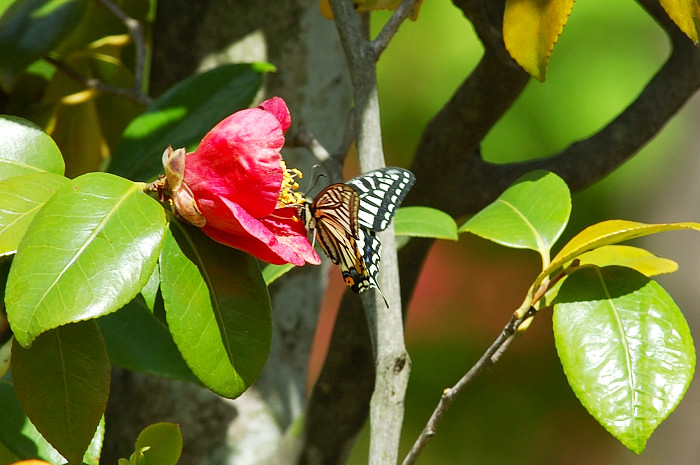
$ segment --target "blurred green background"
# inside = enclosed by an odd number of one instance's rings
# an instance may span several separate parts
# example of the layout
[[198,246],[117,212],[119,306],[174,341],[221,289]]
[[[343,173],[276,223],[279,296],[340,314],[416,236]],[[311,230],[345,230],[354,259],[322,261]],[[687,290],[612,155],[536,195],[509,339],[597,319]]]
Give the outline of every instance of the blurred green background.
[[[541,313],[525,336],[514,343],[499,363],[479,377],[452,406],[418,464],[700,464],[700,394],[694,382],[682,404],[654,434],[641,457],[629,452],[605,431],[576,400],[562,372],[553,343],[550,312]],[[589,0],[577,3],[550,60],[545,84],[532,80],[523,95],[486,138],[482,152],[487,160],[503,162],[547,156],[596,131],[627,106],[664,62],[670,48],[664,33],[633,0]],[[401,461],[427,420],[444,388],[454,385],[498,335],[538,271],[539,257],[533,252],[506,249],[465,234],[458,243],[437,242],[424,269],[407,321],[407,344],[414,365],[408,391]],[[408,166],[424,126],[477,64],[483,50],[470,24],[449,0],[425,0],[418,21],[405,23],[378,63],[385,149],[389,163]],[[689,104],[644,150],[602,182],[574,196],[573,215],[565,236],[570,237],[585,226],[604,219],[619,218],[648,222],[697,220],[700,216],[694,191],[699,171],[693,162],[699,151],[697,134],[698,101]],[[680,272],[660,279],[688,317],[694,335],[698,334],[696,286],[699,236],[668,233],[641,245],[680,263]],[[367,462],[367,430],[353,452],[350,464],[362,464]],[[389,14],[376,13],[372,20],[375,33]],[[337,298],[330,296],[326,312]],[[332,315],[325,314],[324,321],[332,321]]]

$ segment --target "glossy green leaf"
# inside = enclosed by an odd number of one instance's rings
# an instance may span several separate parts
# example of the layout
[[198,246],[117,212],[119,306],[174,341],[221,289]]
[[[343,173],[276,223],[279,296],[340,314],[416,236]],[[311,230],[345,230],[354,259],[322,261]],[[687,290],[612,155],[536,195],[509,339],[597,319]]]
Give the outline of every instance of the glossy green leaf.
[[106,407],[110,381],[110,365],[105,346],[97,324],[92,320],[59,327],[38,337],[30,349],[24,349],[17,343],[13,344],[12,361],[13,381],[19,401],[27,415],[44,438],[71,463],[80,463],[94,436]]
[[648,439],[654,430],[680,402],[693,376],[695,364],[695,352],[689,328],[681,312],[662,286],[630,268],[616,267],[586,267],[570,275],[562,285],[554,304],[554,333],[557,350],[570,385],[585,408],[615,437],[635,453],[641,453]]
[[178,347],[193,373],[211,390],[225,397],[234,398],[244,392],[258,377],[266,361],[271,342],[271,302],[256,260],[251,256],[237,250],[225,247],[211,240],[195,228],[186,227],[180,222],[172,221],[160,257],[161,287],[169,328]]
[[158,296],[160,285],[160,271],[158,266],[156,266],[151,276],[145,286],[141,289],[141,294],[148,309],[153,313],[156,302]]
[[199,383],[198,379],[194,376],[184,361],[167,328],[157,320],[147,308],[141,299],[137,297],[124,307],[118,311],[100,318],[97,321],[103,334],[111,362],[124,368],[188,382]]
[[273,282],[288,272],[296,266],[288,263],[283,265],[267,264],[262,270],[262,275],[266,285],[269,286]]
[[13,385],[9,382],[0,381],[0,417],[0,443],[6,447],[19,459],[29,459],[36,458],[48,461],[52,463],[62,463],[62,457],[41,435],[27,417],[19,402]]
[[143,461],[139,461],[144,465],[175,465],[180,457],[183,445],[183,441],[179,426],[172,423],[158,423],[147,426],[138,436],[135,447],[135,451],[143,451]]
[[0,119],[0,139],[3,143],[0,147],[0,180],[22,175],[45,171],[59,175],[64,175],[64,162],[58,147],[48,134],[35,124],[18,117],[3,115]]
[[468,220],[459,230],[459,232],[468,231],[484,238],[509,247],[531,249],[540,253],[545,260],[549,260],[549,251],[564,229],[568,221],[571,210],[571,200],[569,191],[565,182],[555,174],[543,171],[535,171],[522,177],[500,195],[498,199]]
[[150,277],[156,264],[165,229],[165,214],[161,206],[141,190],[142,186],[106,173],[89,173],[74,180],[55,194],[35,217],[20,244],[9,274],[5,299],[9,322],[19,343],[27,347],[36,336],[45,331],[67,323],[101,316],[119,309],[137,295]]
[[40,172],[31,174],[9,178],[0,182],[0,256],[15,253],[18,246],[27,229],[38,212],[43,206],[58,190],[70,181],[65,177],[46,172]]
[[235,64],[223,66],[194,76],[179,83],[159,97],[146,111],[128,126],[112,156],[108,171],[130,179],[142,181],[153,179],[163,171],[161,156],[168,146],[175,148],[187,147],[188,151],[195,148],[203,136],[220,121],[231,114],[250,105],[261,87],[264,74],[274,69],[270,64]]
[[420,206],[401,207],[397,210],[394,222],[395,236],[401,236],[422,237],[453,240],[458,240],[457,226],[453,218],[446,213],[433,208]]
[[59,44],[73,29],[79,22],[87,7],[88,0],[18,0],[11,5],[0,18],[0,84],[7,93],[12,89],[18,77],[31,63],[45,55]]

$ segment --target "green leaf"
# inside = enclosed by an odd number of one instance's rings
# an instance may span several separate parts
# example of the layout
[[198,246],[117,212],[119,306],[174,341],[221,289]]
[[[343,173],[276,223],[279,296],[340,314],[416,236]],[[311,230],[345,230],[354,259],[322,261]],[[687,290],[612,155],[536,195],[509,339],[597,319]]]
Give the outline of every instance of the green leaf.
[[491,204],[472,217],[460,228],[459,232],[468,231],[484,238],[508,247],[532,249],[539,252],[545,262],[549,261],[549,251],[564,229],[568,221],[571,210],[571,200],[569,191],[565,182],[555,174],[544,171],[535,171],[520,178]]
[[292,264],[287,263],[282,265],[268,264],[264,267],[262,271],[262,275],[266,285],[269,286],[273,282],[288,272],[296,266]]
[[12,351],[12,373],[17,396],[25,412],[40,433],[71,463],[80,463],[94,436],[106,407],[110,381],[110,365],[105,346],[98,327],[94,321],[87,321],[61,327],[46,333],[36,339],[31,349],[24,349],[15,342]]
[[138,436],[135,446],[135,451],[143,450],[143,458],[145,459],[142,463],[145,465],[172,465],[176,464],[180,456],[182,450],[183,442],[182,436],[178,425],[171,423],[157,423],[148,426]]
[[457,226],[453,218],[446,213],[433,208],[420,206],[411,206],[398,208],[394,222],[395,236],[427,237],[432,238],[452,240],[458,240]]
[[0,181],[16,176],[45,171],[59,175],[63,175],[65,167],[61,153],[52,138],[35,124],[18,117],[3,115],[0,119],[0,139],[3,143],[0,147]]
[[158,295],[160,283],[160,271],[158,265],[154,269],[152,274],[145,286],[141,289],[141,294],[148,309],[153,313]]
[[244,392],[260,374],[267,358],[271,342],[271,303],[256,260],[251,256],[240,251],[223,246],[207,238],[197,228],[187,227],[173,220],[167,233],[160,258],[161,274],[161,289],[169,328],[178,347],[193,373],[211,390],[225,397],[234,398]]
[[45,55],[59,44],[73,29],[79,22],[87,7],[88,0],[18,0],[11,5],[0,18],[0,84],[7,93],[11,91],[18,77],[31,63]]
[[0,381],[0,417],[0,443],[7,447],[18,459],[41,459],[53,463],[63,463],[64,459],[41,435],[27,417],[19,402],[14,388],[10,382]]
[[194,376],[184,361],[167,328],[157,320],[146,307],[142,300],[137,297],[123,308],[116,312],[97,319],[105,341],[111,362],[123,368],[194,383],[200,383],[198,379]]
[[20,244],[9,274],[5,299],[9,321],[18,342],[26,348],[40,333],[64,324],[104,315],[120,308],[136,296],[147,282],[156,264],[165,229],[165,214],[161,206],[141,190],[143,186],[106,173],[90,173],[77,178],[56,193],[36,216]]
[[162,162],[162,154],[168,147],[194,149],[204,135],[220,121],[229,115],[250,105],[261,87],[264,74],[274,69],[270,64],[235,64],[223,66],[186,79],[167,91],[148,108],[145,113],[133,120],[124,132],[121,139],[112,156],[108,171],[133,180],[151,180],[163,171]]
[[695,353],[689,328],[680,310],[662,287],[642,274],[628,268],[615,266],[606,268],[586,267],[569,276],[562,285],[554,304],[554,333],[557,350],[570,385],[585,408],[615,437],[635,453],[641,453],[654,429],[674,410],[684,395],[694,373]]
[[0,256],[14,253],[26,231],[37,213],[43,206],[58,190],[70,181],[65,177],[46,172],[40,172],[11,178],[0,182]]

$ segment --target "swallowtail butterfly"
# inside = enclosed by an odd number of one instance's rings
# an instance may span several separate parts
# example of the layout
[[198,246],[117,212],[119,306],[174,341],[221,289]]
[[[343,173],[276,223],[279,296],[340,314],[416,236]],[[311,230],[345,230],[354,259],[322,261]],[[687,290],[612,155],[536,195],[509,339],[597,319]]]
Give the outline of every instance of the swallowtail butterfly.
[[353,292],[358,293],[374,287],[381,293],[377,280],[379,265],[381,244],[375,233],[388,227],[398,207],[416,180],[412,172],[401,168],[388,167],[369,172],[342,183],[333,184],[325,188],[311,201],[307,201],[301,215],[309,231],[313,231],[314,240],[318,237],[319,242],[324,251],[334,264],[339,265],[345,282]]

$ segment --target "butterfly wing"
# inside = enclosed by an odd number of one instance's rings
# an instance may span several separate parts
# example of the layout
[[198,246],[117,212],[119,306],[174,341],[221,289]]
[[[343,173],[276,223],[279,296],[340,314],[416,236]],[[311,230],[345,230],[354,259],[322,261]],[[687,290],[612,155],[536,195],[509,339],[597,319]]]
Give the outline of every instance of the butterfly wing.
[[366,173],[349,180],[346,184],[350,186],[358,193],[360,200],[358,212],[358,219],[359,225],[373,231],[382,231],[386,229],[393,218],[397,209],[414,183],[416,178],[411,171],[396,167],[387,167]]
[[413,173],[401,168],[389,167],[367,173],[352,179],[345,184],[333,184],[321,191],[311,203],[307,205],[304,215],[310,228],[315,230],[321,246],[333,263],[339,265],[345,282],[356,294],[375,287],[381,294],[377,279],[381,254],[381,244],[374,231],[385,230],[393,218],[398,207],[415,181]]
[[333,263],[338,264],[356,261],[359,254],[356,243],[359,233],[357,217],[357,211],[359,207],[359,196],[353,189],[344,184],[333,184],[321,191],[310,205],[308,214],[311,219],[310,224],[315,231],[322,247]]

